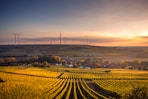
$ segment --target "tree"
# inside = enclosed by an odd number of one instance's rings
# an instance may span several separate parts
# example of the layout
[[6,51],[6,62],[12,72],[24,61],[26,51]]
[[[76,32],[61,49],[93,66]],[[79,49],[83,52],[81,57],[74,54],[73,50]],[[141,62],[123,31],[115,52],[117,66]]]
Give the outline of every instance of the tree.
[[120,60],[120,62],[119,63],[122,68],[126,68],[128,65],[124,60]]
[[50,65],[46,60],[43,64],[43,67],[50,67]]
[[99,68],[103,65],[99,62],[94,62],[94,66],[97,68]]
[[124,65],[125,61],[124,60],[120,60],[119,64],[122,65]]
[[33,66],[40,66],[40,63],[39,62],[35,62],[34,61]]
[[16,60],[16,58],[14,57],[8,57],[10,58],[6,58],[6,62],[11,63],[11,62],[15,62]]
[[4,64],[5,62],[3,58],[0,58],[0,64]]
[[82,59],[78,61],[81,63],[84,63],[85,61],[86,60]]
[[61,57],[56,55],[55,55],[51,57],[53,63],[60,63],[61,61]]
[[63,66],[66,66],[67,62],[66,60],[63,60],[61,61]]
[[38,61],[39,57],[38,56],[34,56],[32,57],[31,57],[30,61],[33,62]]
[[83,65],[84,65],[85,61],[85,59],[81,59],[80,61],[79,59],[80,64]]
[[140,69],[141,68],[140,64],[141,66],[141,60],[140,59],[136,59],[135,61],[134,59],[134,66],[136,69]]
[[111,64],[111,61],[108,60],[104,62],[108,65]]
[[75,68],[78,68],[78,64],[76,63],[73,64]]
[[6,58],[5,60],[8,66],[9,65],[18,65],[14,62],[16,62],[16,58],[14,57],[8,57],[10,58]]
[[141,60],[139,59],[137,59],[133,62],[137,65],[140,65],[141,64]]

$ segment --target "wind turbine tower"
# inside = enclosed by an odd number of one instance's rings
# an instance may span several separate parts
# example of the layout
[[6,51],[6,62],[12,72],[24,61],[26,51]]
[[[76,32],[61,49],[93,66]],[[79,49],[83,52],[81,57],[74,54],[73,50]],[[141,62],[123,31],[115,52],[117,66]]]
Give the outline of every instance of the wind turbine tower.
[[19,34],[14,34],[14,42],[16,46],[19,42]]
[[61,44],[61,32],[60,34],[60,46]]

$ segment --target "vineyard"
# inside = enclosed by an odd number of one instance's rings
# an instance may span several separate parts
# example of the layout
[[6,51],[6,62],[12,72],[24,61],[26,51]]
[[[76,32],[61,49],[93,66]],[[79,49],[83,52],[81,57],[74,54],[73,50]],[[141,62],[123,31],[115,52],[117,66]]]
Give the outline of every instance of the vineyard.
[[68,68],[52,66],[51,68],[37,68],[33,67],[25,68],[22,66],[18,66],[20,67],[0,67],[0,78],[3,82],[0,82],[0,99],[54,99],[106,99],[118,99],[123,98],[126,93],[130,92],[134,85],[135,86],[144,86],[148,87],[148,72],[146,71],[140,71],[124,69],[111,69],[110,68],[111,72],[105,72],[106,69],[101,68],[99,69],[95,69],[87,70],[89,69],[72,68]]

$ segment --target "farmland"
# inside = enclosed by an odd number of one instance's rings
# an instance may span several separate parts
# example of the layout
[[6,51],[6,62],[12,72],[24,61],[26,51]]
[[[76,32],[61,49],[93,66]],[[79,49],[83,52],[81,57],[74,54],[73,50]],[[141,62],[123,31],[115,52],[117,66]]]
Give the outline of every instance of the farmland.
[[[119,98],[124,98],[124,95],[132,90],[133,87],[139,86],[143,86],[148,87],[148,73],[147,71],[143,71],[124,69],[118,69],[102,68],[92,69],[72,68],[68,68],[60,66],[52,66],[49,68],[29,67],[27,68],[23,66],[11,66],[5,67],[1,66],[0,69],[0,77],[3,81],[4,82],[0,82],[0,98],[3,99],[50,99],[54,98],[59,99],[74,99],[98,99]],[[107,69],[112,71],[110,72],[105,72]]]
[[148,0],[130,0],[0,0],[0,8],[1,13],[0,20],[0,99],[148,99]]

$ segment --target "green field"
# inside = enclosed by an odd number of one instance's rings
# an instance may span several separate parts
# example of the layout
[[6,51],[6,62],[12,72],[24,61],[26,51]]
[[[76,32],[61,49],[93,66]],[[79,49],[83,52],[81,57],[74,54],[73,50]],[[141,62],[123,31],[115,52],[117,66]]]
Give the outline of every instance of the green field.
[[[49,68],[43,68],[31,67],[27,68],[22,66],[11,66],[5,67],[1,66],[0,69],[0,77],[3,82],[0,82],[0,99],[50,99],[54,98],[59,99],[99,99],[120,98],[118,97],[123,98],[126,93],[130,93],[133,87],[144,86],[148,88],[148,73],[147,71],[143,71],[124,69],[106,69],[102,68],[94,69],[88,69],[72,68],[68,68],[56,66],[52,66]],[[104,72],[107,70],[111,70],[111,72]],[[113,93],[117,93],[114,96]]]

